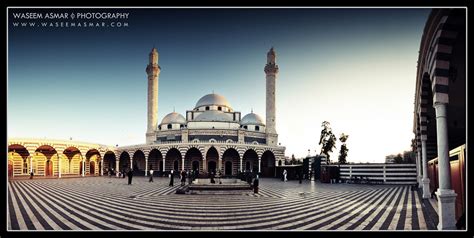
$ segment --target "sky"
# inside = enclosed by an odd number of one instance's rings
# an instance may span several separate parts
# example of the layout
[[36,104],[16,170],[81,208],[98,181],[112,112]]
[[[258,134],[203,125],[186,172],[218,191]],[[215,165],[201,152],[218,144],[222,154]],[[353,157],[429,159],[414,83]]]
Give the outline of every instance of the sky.
[[[200,97],[213,92],[225,96],[235,111],[241,111],[243,116],[252,110],[265,119],[265,72],[266,54],[271,47],[275,48],[279,70],[276,86],[276,127],[281,145],[286,147],[286,156],[303,157],[320,153],[319,139],[322,121],[328,121],[337,137],[342,133],[347,134],[348,162],[384,162],[385,156],[411,149],[417,59],[422,34],[430,9],[424,8],[347,9],[343,8],[275,8],[175,9],[171,8],[145,9],[88,9],[71,8],[67,9],[9,9],[8,58],[7,137],[66,139],[121,146],[144,143],[147,124],[147,76],[145,70],[152,47],[158,48],[161,71],[159,83],[158,121],[174,110],[184,115],[187,110],[192,110]],[[128,19],[70,19],[73,13],[128,13]],[[12,13],[42,13],[43,19],[20,19]],[[70,22],[85,22],[106,25],[97,27],[63,27]],[[44,13],[52,13],[69,14],[67,19],[45,19]],[[337,161],[340,147],[339,141],[330,157]],[[13,25],[17,22],[28,22],[28,26]],[[122,27],[105,27],[112,22]],[[44,26],[40,23],[53,23],[54,27]]]

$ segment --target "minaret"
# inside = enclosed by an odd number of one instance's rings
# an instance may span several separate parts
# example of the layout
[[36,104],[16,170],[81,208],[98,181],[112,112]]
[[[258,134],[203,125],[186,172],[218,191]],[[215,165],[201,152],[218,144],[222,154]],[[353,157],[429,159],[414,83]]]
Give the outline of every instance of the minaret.
[[275,94],[276,78],[279,71],[278,65],[276,65],[276,53],[275,53],[273,46],[267,54],[267,63],[264,69],[266,76],[266,134],[267,145],[277,145],[278,141],[277,142],[278,138],[275,126],[276,125],[276,121]]
[[147,144],[152,143],[156,140],[155,135],[158,120],[158,81],[161,67],[158,64],[158,53],[156,48],[153,48],[149,55],[149,64],[147,65],[146,72],[148,76],[148,96],[147,101],[148,105],[147,114],[147,123],[146,142]]

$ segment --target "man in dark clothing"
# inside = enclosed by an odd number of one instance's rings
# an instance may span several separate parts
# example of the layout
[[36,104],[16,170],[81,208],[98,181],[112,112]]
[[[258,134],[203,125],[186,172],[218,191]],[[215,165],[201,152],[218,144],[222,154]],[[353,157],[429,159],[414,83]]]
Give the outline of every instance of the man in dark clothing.
[[210,181],[213,185],[214,183],[215,185],[214,174],[211,170],[210,175]]
[[258,193],[259,181],[258,177],[260,176],[256,175],[256,177],[253,182],[253,185],[254,193]]
[[174,185],[174,170],[171,170],[169,177],[170,177],[170,181],[169,186],[173,187]]
[[133,171],[131,170],[129,170],[127,174],[128,178],[128,185],[131,185],[133,176]]

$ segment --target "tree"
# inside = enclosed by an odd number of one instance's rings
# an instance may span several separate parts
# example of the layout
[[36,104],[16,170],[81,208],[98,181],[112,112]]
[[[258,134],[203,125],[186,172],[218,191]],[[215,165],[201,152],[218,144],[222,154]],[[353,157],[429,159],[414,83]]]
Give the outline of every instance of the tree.
[[348,140],[348,135],[346,135],[343,133],[342,133],[339,138],[339,139],[342,143],[339,156],[339,163],[341,164],[345,164],[347,163],[346,159],[348,150],[346,144],[347,138]]
[[401,154],[399,154],[395,157],[394,158],[394,162],[398,164],[402,163],[403,162],[403,158]]
[[322,124],[323,129],[321,132],[320,140],[318,145],[322,145],[321,155],[322,154],[326,155],[328,164],[330,161],[330,157],[329,152],[333,152],[332,151],[334,147],[335,149],[336,137],[332,132],[332,130],[330,127],[330,123],[326,121],[325,120]]

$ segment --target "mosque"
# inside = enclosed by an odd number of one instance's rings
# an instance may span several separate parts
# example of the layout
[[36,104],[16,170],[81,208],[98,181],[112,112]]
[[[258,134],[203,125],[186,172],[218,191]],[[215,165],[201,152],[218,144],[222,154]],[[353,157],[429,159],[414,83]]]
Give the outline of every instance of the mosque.
[[276,81],[279,70],[276,60],[276,54],[273,48],[269,50],[264,71],[266,75],[266,120],[252,111],[244,116],[234,109],[224,96],[214,93],[205,95],[198,100],[194,107],[183,115],[177,112],[170,112],[158,123],[158,93],[159,77],[161,69],[158,63],[159,55],[157,49],[153,48],[149,54],[149,63],[146,68],[148,86],[146,143],[142,144],[118,147],[80,142],[16,138],[9,139],[9,176],[26,176],[32,171],[38,176],[76,176],[101,175],[110,170],[120,171],[130,168],[137,174],[147,175],[150,169],[161,173],[170,171],[189,170],[199,171],[200,175],[206,175],[210,172],[219,172],[225,176],[235,176],[241,171],[251,171],[266,177],[276,177],[276,167],[281,166],[284,161],[285,148],[278,143],[278,135],[276,131]]

